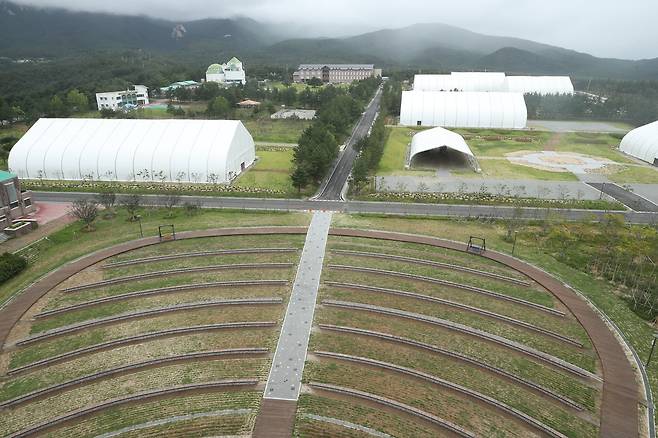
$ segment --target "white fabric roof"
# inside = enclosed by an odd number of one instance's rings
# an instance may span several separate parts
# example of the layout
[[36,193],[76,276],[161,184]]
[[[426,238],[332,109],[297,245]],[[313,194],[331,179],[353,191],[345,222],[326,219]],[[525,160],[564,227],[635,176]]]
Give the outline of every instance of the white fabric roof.
[[526,127],[527,119],[527,110],[524,97],[521,93],[477,92],[426,92],[413,90],[402,92],[402,98],[400,124],[408,126],[431,126],[452,127],[522,129]]
[[528,94],[534,93],[542,95],[569,94],[574,94],[574,88],[570,78],[566,76],[510,76],[506,78],[506,87],[507,91]]
[[627,154],[652,164],[658,164],[658,121],[652,123],[635,129],[629,132],[622,140],[620,146],[620,150]]
[[455,90],[469,92],[489,92],[496,91],[501,92],[506,91],[505,77],[505,73],[483,72],[454,72],[449,75],[416,75],[414,81],[414,90],[421,91],[451,91]]
[[502,73],[485,72],[481,73],[473,72],[454,72],[449,75],[416,75],[414,81],[414,91],[454,91],[502,92],[537,93],[542,95],[557,94],[574,94],[574,88],[570,78],[566,76],[506,76]]
[[472,157],[475,157],[470,148],[467,144],[462,136],[456,133],[443,128],[438,127],[419,132],[412,139],[410,153],[410,160],[412,160],[416,155],[444,146]]
[[81,180],[89,179],[110,181],[217,182],[227,182],[240,173],[242,168],[251,165],[255,159],[255,147],[252,137],[240,121],[204,120],[65,119],[39,119],[11,150],[8,165],[19,177],[28,179]]

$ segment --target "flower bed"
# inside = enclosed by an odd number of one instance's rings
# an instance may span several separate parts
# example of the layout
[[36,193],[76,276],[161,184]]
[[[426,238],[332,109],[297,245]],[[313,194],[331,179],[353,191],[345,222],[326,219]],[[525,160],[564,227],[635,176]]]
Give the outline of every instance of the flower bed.
[[239,197],[243,196],[256,197],[272,197],[277,198],[286,197],[288,194],[280,190],[254,187],[244,187],[220,184],[198,184],[155,182],[118,182],[96,181],[91,180],[85,181],[34,180],[23,180],[22,184],[25,189],[39,191],[68,192],[83,192],[96,193],[106,191],[113,191],[119,193],[157,194],[162,193],[174,193],[186,195],[220,196]]
[[518,207],[552,208],[569,209],[605,210],[624,211],[625,207],[620,203],[601,200],[582,200],[566,199],[562,200],[554,199],[525,198],[484,193],[422,193],[400,192],[391,192],[389,193],[374,193],[362,196],[359,198],[366,201],[420,203],[426,203],[468,205],[484,205]]

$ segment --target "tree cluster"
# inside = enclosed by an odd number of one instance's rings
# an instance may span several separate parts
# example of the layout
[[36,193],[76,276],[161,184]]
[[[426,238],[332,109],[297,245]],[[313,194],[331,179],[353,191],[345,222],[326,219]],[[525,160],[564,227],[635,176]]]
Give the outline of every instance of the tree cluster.
[[319,93],[332,96],[319,109],[313,124],[302,133],[293,157],[293,171],[291,178],[294,186],[300,190],[311,184],[319,184],[324,177],[339,153],[339,143],[349,135],[352,126],[361,115],[365,105],[370,99],[379,85],[379,80],[367,80],[352,85],[346,90],[330,86],[324,87]]

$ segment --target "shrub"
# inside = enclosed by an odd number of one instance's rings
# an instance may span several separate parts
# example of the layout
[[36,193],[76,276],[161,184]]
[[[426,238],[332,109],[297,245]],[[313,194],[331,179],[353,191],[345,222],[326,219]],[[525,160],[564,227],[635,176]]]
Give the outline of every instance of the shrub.
[[5,253],[0,256],[0,284],[5,282],[17,275],[24,270],[27,266],[27,262],[24,258],[14,254],[9,253]]

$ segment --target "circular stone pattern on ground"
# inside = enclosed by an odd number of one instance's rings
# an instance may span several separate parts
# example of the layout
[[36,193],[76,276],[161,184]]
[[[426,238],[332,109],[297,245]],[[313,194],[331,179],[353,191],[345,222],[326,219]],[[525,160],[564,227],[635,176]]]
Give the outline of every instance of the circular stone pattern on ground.
[[553,172],[570,172],[579,174],[599,172],[604,172],[606,168],[617,163],[607,159],[575,153],[547,151],[533,152],[521,151],[505,155],[511,163]]

